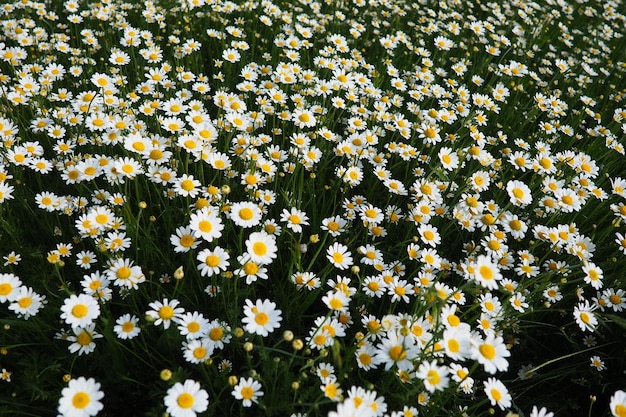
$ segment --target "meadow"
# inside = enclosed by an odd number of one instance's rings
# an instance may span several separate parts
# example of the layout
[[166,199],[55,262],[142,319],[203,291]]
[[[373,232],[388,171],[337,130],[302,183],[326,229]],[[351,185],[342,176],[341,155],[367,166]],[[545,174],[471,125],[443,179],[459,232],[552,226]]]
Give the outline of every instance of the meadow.
[[532,416],[626,416],[626,18],[623,0],[508,0],[500,2],[453,0],[230,1],[226,0],[90,0],[42,1],[18,0],[0,5],[0,370],[0,415],[48,417],[257,415],[299,417]]

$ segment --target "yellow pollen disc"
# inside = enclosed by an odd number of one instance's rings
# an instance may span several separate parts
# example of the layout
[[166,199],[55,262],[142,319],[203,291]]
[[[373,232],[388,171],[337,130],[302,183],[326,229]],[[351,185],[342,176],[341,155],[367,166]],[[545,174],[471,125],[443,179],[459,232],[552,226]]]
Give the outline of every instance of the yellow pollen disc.
[[494,359],[496,355],[496,351],[493,345],[487,343],[483,343],[485,344],[480,345],[479,350],[482,355],[487,359],[490,360]]

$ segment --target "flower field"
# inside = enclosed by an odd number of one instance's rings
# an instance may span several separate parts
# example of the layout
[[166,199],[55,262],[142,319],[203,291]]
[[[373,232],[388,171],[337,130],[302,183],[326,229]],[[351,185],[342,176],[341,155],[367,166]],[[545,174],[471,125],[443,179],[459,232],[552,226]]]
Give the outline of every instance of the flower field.
[[231,1],[225,0],[88,0],[44,1],[17,0],[0,6],[0,362],[0,416],[196,416],[253,415],[298,417],[533,416],[626,416],[626,6],[622,0],[510,0],[499,2],[448,0]]

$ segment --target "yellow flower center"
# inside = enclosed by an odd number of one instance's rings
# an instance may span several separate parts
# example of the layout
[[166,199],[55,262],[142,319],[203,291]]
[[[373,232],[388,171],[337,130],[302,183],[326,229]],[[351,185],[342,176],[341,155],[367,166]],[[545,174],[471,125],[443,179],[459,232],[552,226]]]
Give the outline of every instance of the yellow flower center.
[[86,316],[88,312],[88,309],[86,305],[82,304],[76,304],[72,309],[72,315],[73,315],[78,318],[81,318]]
[[491,394],[493,398],[496,402],[498,402],[502,399],[502,395],[500,391],[495,388],[492,388],[491,390]]
[[433,370],[429,370],[426,377],[426,380],[433,385],[437,385],[440,381],[441,377],[439,373],[437,371]]
[[255,319],[256,323],[262,326],[266,325],[269,321],[269,317],[266,313],[262,312],[260,312],[255,315]]
[[253,218],[254,216],[254,211],[249,208],[245,207],[240,210],[239,213],[240,218],[244,220],[249,220]]
[[158,314],[160,318],[164,320],[167,320],[171,319],[174,315],[174,309],[173,309],[169,306],[164,306],[159,309],[159,310]]
[[406,357],[406,353],[403,348],[402,346],[398,345],[392,347],[389,351],[389,355],[392,360],[397,361],[402,360]]
[[224,334],[224,332],[222,328],[220,327],[216,327],[211,330],[209,334],[209,338],[214,341],[217,341],[222,339]]
[[79,409],[83,409],[89,405],[90,401],[90,397],[88,393],[84,392],[80,391],[82,392],[78,392],[73,396],[72,401],[72,403],[73,407]]
[[205,262],[209,267],[215,267],[219,265],[220,260],[218,256],[214,255],[210,255],[206,257]]
[[23,297],[18,300],[18,303],[21,308],[28,308],[32,303],[32,299],[29,297]]
[[119,279],[128,279],[131,275],[131,269],[125,266],[122,267],[117,270],[116,275],[116,277]]
[[132,331],[135,327],[135,326],[132,322],[128,321],[124,323],[123,323],[121,327],[123,332],[128,333]]
[[192,407],[195,401],[195,399],[193,395],[188,393],[183,393],[178,396],[177,401],[178,406],[185,409],[188,409]]
[[181,188],[186,191],[188,192],[194,189],[195,187],[193,181],[188,179],[186,179],[181,182]]
[[254,395],[254,390],[250,387],[246,386],[241,389],[241,394],[243,398],[243,399],[248,400],[252,399]]
[[212,224],[210,221],[206,220],[203,220],[199,222],[198,226],[199,230],[205,233],[209,233],[212,229]]
[[450,339],[448,342],[448,347],[450,351],[455,353],[460,351],[460,346],[457,340],[455,339]]
[[205,357],[207,352],[206,348],[205,348],[201,346],[199,347],[198,347],[193,350],[193,354],[195,358],[200,359]]
[[255,255],[262,256],[266,254],[267,250],[267,246],[262,242],[255,242],[252,248]]
[[483,265],[479,268],[479,272],[482,277],[487,280],[489,280],[493,279],[494,274],[491,268]]
[[11,284],[7,283],[4,283],[0,284],[0,296],[6,296],[11,292],[13,288]]
[[487,359],[490,360],[494,359],[496,355],[496,351],[493,345],[487,343],[483,343],[485,344],[480,345],[479,350],[482,355]]

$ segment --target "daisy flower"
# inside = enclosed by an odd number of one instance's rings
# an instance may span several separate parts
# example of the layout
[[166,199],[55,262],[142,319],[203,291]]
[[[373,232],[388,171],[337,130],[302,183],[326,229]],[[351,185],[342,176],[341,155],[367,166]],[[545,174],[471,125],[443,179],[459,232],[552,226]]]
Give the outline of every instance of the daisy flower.
[[505,358],[511,356],[510,352],[506,347],[503,338],[492,333],[489,333],[484,340],[479,339],[474,340],[471,351],[471,358],[482,364],[486,372],[494,374],[498,371],[505,372],[508,368],[508,362]]
[[329,290],[323,298],[322,296],[322,301],[327,305],[329,309],[334,310],[332,311],[346,312],[351,299],[342,291]]
[[498,405],[502,411],[504,410],[512,405],[512,398],[505,385],[499,380],[491,377],[486,381],[484,381],[484,390],[491,403],[492,406]]
[[602,288],[603,284],[602,279],[604,278],[602,269],[601,269],[592,262],[584,262],[584,267],[583,265],[582,270],[585,274],[584,278],[584,282],[591,285],[594,289],[598,290]]
[[103,405],[100,400],[104,397],[104,393],[100,389],[101,385],[92,378],[86,379],[83,376],[78,378],[70,380],[67,387],[63,388],[58,406],[58,412],[64,417],[84,417],[95,416],[103,409]]
[[589,303],[589,301],[585,300],[584,303],[579,303],[574,309],[573,314],[576,322],[579,326],[582,331],[594,331],[598,323],[598,319],[593,312],[594,308]]
[[146,312],[146,316],[150,319],[154,320],[154,325],[157,326],[163,324],[164,329],[168,329],[172,321],[176,315],[180,315],[184,312],[184,308],[180,307],[176,307],[181,303],[175,299],[170,301],[166,298],[161,301],[156,301],[149,304],[149,308],[153,309]]
[[502,279],[502,275],[499,270],[497,264],[493,263],[490,257],[483,255],[479,255],[476,260],[475,264],[471,267],[473,270],[473,277],[482,287],[494,290],[498,289],[498,281]]
[[242,266],[234,271],[234,275],[241,276],[246,276],[246,284],[249,285],[253,282],[255,282],[258,278],[268,280],[267,269],[261,265],[251,260],[249,254],[237,256],[237,262]]
[[281,310],[276,309],[276,304],[268,299],[262,300],[258,300],[254,303],[249,299],[245,299],[244,313],[245,317],[241,320],[245,325],[245,330],[250,333],[256,334],[265,337],[271,332],[280,327],[280,322],[282,321]]
[[224,227],[216,209],[210,206],[208,207],[204,207],[191,215],[189,226],[197,238],[201,238],[209,242],[213,241],[214,239],[219,238]]
[[192,249],[197,248],[200,242],[196,237],[191,227],[187,226],[181,226],[176,229],[175,233],[170,236],[170,241],[173,246],[176,253],[185,253]]
[[[330,235],[334,237],[338,236],[345,231],[345,227],[347,226],[347,221],[339,216],[334,216],[323,219],[321,228],[329,233]],[[626,243],[624,247],[625,247],[624,251],[626,252]]]
[[623,417],[626,413],[626,392],[621,390],[617,390],[611,397],[609,406],[611,412],[614,417]]
[[332,265],[339,269],[344,270],[350,268],[353,264],[353,259],[348,247],[335,241],[326,251],[327,255],[327,259],[331,262]]
[[519,207],[524,207],[532,202],[532,193],[530,189],[524,182],[517,180],[510,180],[507,184],[506,189],[512,204]]
[[415,376],[423,381],[426,390],[432,393],[446,388],[449,382],[448,371],[447,367],[438,366],[436,359],[431,362],[426,362],[426,361],[419,365],[417,372],[416,370]]
[[296,109],[291,116],[294,123],[298,128],[308,128],[316,126],[316,119],[314,114],[311,110],[305,109]]
[[537,406],[533,406],[532,410],[529,416],[530,417],[554,417],[554,413],[553,412],[549,412],[544,406],[540,409],[537,408]]
[[138,319],[136,316],[129,314],[124,314],[117,319],[114,327],[114,331],[119,339],[125,340],[134,338],[139,334],[141,330],[138,326]]
[[251,233],[245,243],[247,253],[252,261],[258,264],[269,265],[274,258],[276,258],[277,254],[276,238],[272,235],[269,234],[264,231]]
[[174,319],[178,326],[179,333],[188,340],[203,338],[207,336],[209,331],[209,322],[201,313],[193,311],[195,312],[187,312],[180,315]]
[[242,400],[242,404],[244,407],[248,407],[252,406],[252,403],[258,403],[259,397],[263,396],[264,394],[261,383],[257,381],[252,378],[242,378],[237,385],[235,385],[231,393],[235,399]]
[[287,228],[291,229],[295,233],[302,233],[302,225],[308,225],[308,217],[306,213],[294,207],[293,206],[290,210],[284,209],[281,214],[280,220],[287,223]]
[[45,296],[37,294],[32,288],[24,286],[20,286],[16,291],[13,297],[13,301],[9,306],[9,310],[11,310],[20,317],[26,319],[36,315],[45,303]]
[[214,350],[214,346],[209,339],[205,338],[206,339],[194,339],[187,342],[183,342],[183,346],[182,349],[184,353],[184,357],[186,361],[190,363],[197,364],[204,362],[209,359],[212,354]]
[[134,265],[131,260],[122,258],[111,260],[106,272],[109,278],[113,281],[114,285],[129,289],[131,288],[136,289],[138,288],[137,284],[144,282],[145,278],[140,266]]
[[197,254],[196,259],[201,262],[197,267],[201,275],[209,277],[215,274],[218,274],[227,269],[230,264],[228,260],[230,256],[227,252],[218,246],[214,250],[208,249],[203,250]]
[[200,190],[199,188],[201,185],[200,181],[197,180],[191,175],[184,174],[175,180],[173,188],[176,193],[181,196],[195,198],[199,194]]
[[8,301],[10,302],[14,300],[22,284],[21,280],[13,274],[9,273],[2,273],[0,276],[0,304]]
[[103,336],[95,331],[95,323],[92,323],[83,328],[77,327],[72,329],[73,335],[67,337],[67,341],[72,342],[68,347],[69,351],[72,353],[78,353],[78,355],[89,354],[95,350],[96,346],[94,339],[103,338]]
[[402,336],[400,336],[394,332],[389,332],[386,338],[382,339],[381,343],[376,347],[376,355],[378,362],[385,365],[385,370],[390,370],[395,364],[399,370],[408,371],[413,369],[412,361],[417,357],[419,350],[412,340],[412,339]]
[[97,262],[96,254],[92,251],[87,250],[83,250],[76,254],[76,265],[84,269],[90,269],[92,265]]
[[64,319],[67,324],[73,327],[84,327],[92,322],[100,316],[100,307],[97,301],[92,296],[85,294],[80,294],[78,295],[72,295],[64,301],[64,305],[60,308],[62,312],[61,319]]
[[260,223],[262,218],[262,213],[257,204],[249,202],[238,202],[232,204],[229,211],[229,215],[232,221],[238,226],[246,228],[254,227]]
[[228,324],[218,319],[214,319],[209,323],[207,327],[208,333],[208,340],[212,345],[215,349],[223,349],[225,345],[229,343],[232,337],[230,333],[231,329]]
[[166,396],[164,398],[164,403],[167,412],[173,417],[195,417],[197,413],[201,413],[207,410],[209,402],[208,400],[209,396],[207,392],[201,388],[199,383],[188,378],[184,383],[178,382],[168,389]]

